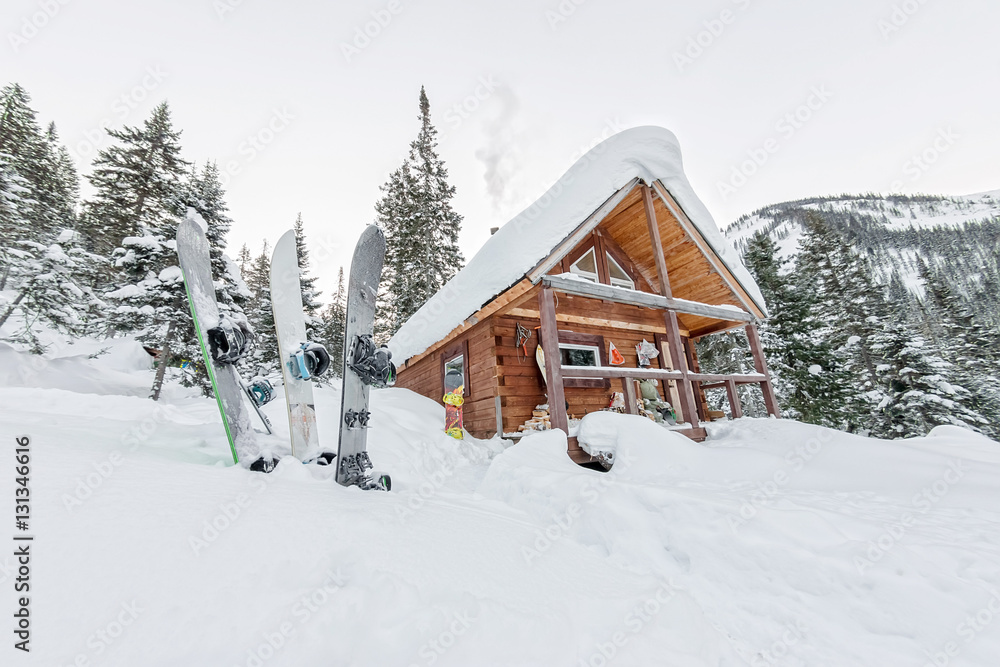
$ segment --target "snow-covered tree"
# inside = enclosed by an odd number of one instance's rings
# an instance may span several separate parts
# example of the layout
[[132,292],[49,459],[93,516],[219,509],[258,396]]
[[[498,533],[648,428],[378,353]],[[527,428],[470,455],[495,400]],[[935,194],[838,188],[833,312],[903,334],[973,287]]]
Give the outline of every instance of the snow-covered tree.
[[321,323],[320,316],[320,311],[322,304],[319,300],[320,291],[316,287],[316,277],[310,275],[310,263],[308,246],[306,240],[302,215],[299,213],[294,224],[297,260],[299,268],[301,295],[306,322],[307,338],[316,341]]
[[173,129],[168,104],[164,102],[157,106],[142,127],[125,127],[120,130],[107,130],[115,143],[100,152],[94,162],[94,171],[88,178],[96,193],[85,203],[81,228],[89,238],[94,252],[110,256],[125,238],[158,233],[170,239],[178,223],[177,202],[182,183],[187,174],[188,163],[180,156],[180,132]]
[[840,362],[830,347],[821,337],[822,330],[815,316],[816,294],[795,284],[795,277],[782,271],[788,260],[778,259],[776,245],[769,236],[758,233],[748,243],[744,261],[760,287],[769,309],[769,318],[761,327],[761,336],[780,405],[789,417],[811,423],[840,427],[845,423],[844,409],[850,377],[842,371]]
[[957,381],[955,366],[943,358],[937,348],[922,336],[913,332],[912,327],[898,319],[890,319],[887,325],[870,339],[871,350],[882,357],[883,361],[877,368],[878,379],[884,386],[883,396],[877,407],[884,417],[875,423],[873,435],[892,438],[922,436],[935,426],[949,424],[980,430],[989,425],[987,419],[973,409],[970,405],[973,399],[971,393]]
[[451,208],[456,188],[449,184],[447,170],[437,151],[437,131],[431,122],[428,98],[422,86],[419,101],[421,126],[417,138],[411,143],[408,157],[381,188],[383,194],[376,206],[376,222],[386,231],[387,245],[385,270],[383,281],[389,333],[393,333],[456,273],[465,262],[457,243],[463,217]]
[[338,287],[332,300],[322,312],[321,319],[321,329],[319,333],[319,339],[326,347],[332,360],[330,373],[338,377],[342,375],[345,343],[347,298],[344,277],[343,267],[340,267],[338,274]]
[[270,276],[271,250],[268,241],[264,240],[261,252],[253,261],[244,279],[251,294],[246,316],[255,333],[255,347],[250,357],[243,362],[249,369],[249,375],[266,375],[280,368],[278,348],[270,291]]

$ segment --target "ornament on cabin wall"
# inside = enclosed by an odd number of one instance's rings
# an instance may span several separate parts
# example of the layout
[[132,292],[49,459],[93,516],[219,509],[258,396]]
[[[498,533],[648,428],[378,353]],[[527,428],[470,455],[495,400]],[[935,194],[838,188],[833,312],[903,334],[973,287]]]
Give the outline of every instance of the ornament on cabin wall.
[[656,346],[644,339],[641,343],[636,346],[637,356],[638,354],[639,367],[646,368],[651,365],[651,360],[659,355]]
[[625,360],[623,356],[616,347],[613,342],[609,342],[610,347],[609,352],[610,364],[614,366],[620,366],[624,364]]

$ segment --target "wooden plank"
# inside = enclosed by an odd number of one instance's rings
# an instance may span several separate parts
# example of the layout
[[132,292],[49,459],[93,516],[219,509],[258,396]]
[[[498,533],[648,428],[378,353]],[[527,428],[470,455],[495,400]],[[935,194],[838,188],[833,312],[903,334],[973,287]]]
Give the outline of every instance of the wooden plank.
[[657,180],[653,186],[663,204],[683,227],[716,270],[726,278],[732,288],[734,293],[748,312],[752,312],[759,319],[763,319],[765,315],[735,276],[725,265],[680,207],[666,188]]
[[746,325],[746,330],[756,370],[759,374],[764,376],[764,380],[760,382],[765,404],[769,414],[780,419],[780,413],[776,397],[767,367],[763,349],[755,324]]
[[680,371],[651,368],[596,367],[566,366],[560,366],[563,377],[598,378],[623,378],[669,380],[677,380],[682,379],[683,375]]
[[640,187],[642,195],[649,235],[652,245],[656,264],[661,295],[666,298],[673,298],[666,264],[663,252],[663,247],[660,237],[659,228],[656,218],[652,194],[647,184],[642,183]]
[[728,400],[730,405],[732,418],[735,419],[739,418],[743,416],[742,407],[737,390],[737,386],[735,380],[729,379],[725,384]]
[[682,340],[679,332],[679,328],[676,311],[665,311],[664,316],[667,332],[666,336],[672,362],[675,366],[675,371],[680,371],[681,377],[677,382],[677,387],[684,419],[694,427],[698,427],[698,417],[693,394],[692,383],[688,379],[688,369]]
[[[562,313],[556,313],[558,323],[576,324],[649,333],[662,333],[662,327],[632,322],[580,316]],[[538,312],[519,308],[509,311],[510,315],[518,316],[528,319],[538,318]]]
[[624,397],[626,404],[626,410],[628,414],[634,415],[638,415],[637,402],[637,397],[635,389],[635,379],[632,377],[623,377],[622,380]]
[[752,316],[744,311],[719,307],[685,300],[676,299],[579,280],[562,278],[554,276],[546,276],[541,280],[544,286],[564,293],[582,297],[600,299],[635,306],[668,310],[726,321],[752,321]]
[[569,434],[568,419],[565,404],[565,398],[560,360],[558,327],[556,318],[554,294],[552,289],[546,287],[541,290],[539,297],[539,308],[541,319],[541,330],[542,346],[544,351],[550,414],[553,428],[558,428]]
[[687,377],[693,381],[706,382],[725,382],[732,378],[738,384],[746,384],[764,382],[767,378],[765,375],[757,373],[753,374],[721,374],[699,373],[689,373]]
[[640,180],[638,178],[634,178],[610,197],[582,223],[542,261],[526,274],[528,279],[534,284],[538,283],[539,279],[560,262],[564,256],[583,241],[603,219],[609,215],[626,197]]

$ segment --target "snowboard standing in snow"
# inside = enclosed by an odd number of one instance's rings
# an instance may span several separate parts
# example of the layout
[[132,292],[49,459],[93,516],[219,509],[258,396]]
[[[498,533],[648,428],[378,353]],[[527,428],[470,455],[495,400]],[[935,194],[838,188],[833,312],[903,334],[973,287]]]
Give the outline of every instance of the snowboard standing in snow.
[[327,461],[332,460],[332,454],[325,457],[321,456],[311,378],[325,372],[330,365],[329,355],[322,345],[307,342],[295,234],[293,230],[288,230],[275,245],[270,270],[270,286],[273,312],[284,381],[293,456],[304,462],[321,459]]
[[256,378],[249,383],[241,382],[244,390],[253,407],[269,435],[273,433],[273,429],[270,421],[260,408],[273,399],[273,388],[270,383],[264,378]]
[[445,424],[445,432],[453,438],[461,440],[464,436],[463,412],[464,396],[464,376],[462,370],[456,369],[447,369],[445,374],[444,383],[445,394],[443,398],[446,407]]
[[248,466],[254,470],[268,472],[275,466],[271,456],[263,456],[255,439],[248,411],[243,401],[244,389],[233,364],[246,352],[250,331],[219,312],[211,270],[209,245],[205,232],[207,224],[190,209],[188,215],[178,228],[176,240],[178,256],[198,340],[220,411],[234,461]]
[[346,486],[355,485],[365,489],[390,490],[391,480],[387,474],[372,472],[372,463],[366,449],[366,430],[371,416],[368,403],[370,386],[383,387],[392,385],[395,380],[395,369],[391,362],[391,356],[386,348],[377,348],[372,339],[377,294],[383,266],[386,243],[383,231],[378,226],[370,225],[364,230],[353,256],[347,295],[344,366],[337,477],[339,483]]

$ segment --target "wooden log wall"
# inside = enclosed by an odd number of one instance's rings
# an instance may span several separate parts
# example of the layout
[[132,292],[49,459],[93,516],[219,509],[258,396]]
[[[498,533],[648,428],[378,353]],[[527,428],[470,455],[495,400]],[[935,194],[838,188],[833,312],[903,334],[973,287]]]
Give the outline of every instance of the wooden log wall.
[[[463,412],[465,429],[475,437],[486,438],[492,437],[496,432],[495,398],[497,390],[497,353],[494,347],[491,319],[476,324],[451,344],[467,340],[469,344],[470,386],[466,392]],[[405,369],[399,376],[396,386],[409,389],[441,404],[444,393],[442,378],[443,349],[438,349]]]

